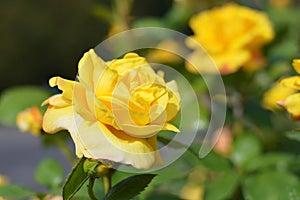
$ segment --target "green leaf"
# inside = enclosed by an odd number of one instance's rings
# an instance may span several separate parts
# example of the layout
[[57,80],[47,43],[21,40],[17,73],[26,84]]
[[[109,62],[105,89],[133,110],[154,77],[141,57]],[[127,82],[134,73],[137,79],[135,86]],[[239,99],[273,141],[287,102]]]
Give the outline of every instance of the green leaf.
[[190,17],[192,13],[191,9],[188,8],[188,6],[179,5],[177,4],[173,4],[176,6],[172,6],[172,7],[167,13],[165,19],[165,24],[169,25],[168,26],[168,28],[172,28],[177,29],[177,28],[186,26]]
[[147,200],[155,200],[153,199],[158,200],[180,200],[182,199],[177,196],[176,195],[162,192],[154,192],[150,194],[146,199]]
[[113,200],[126,199],[130,199],[134,197],[144,190],[156,175],[152,174],[139,174],[141,175],[136,175],[129,177],[124,180],[123,180],[117,184],[113,187],[111,189],[104,198],[104,200]]
[[247,162],[250,161],[260,154],[262,149],[261,146],[261,144],[257,136],[253,134],[247,134],[249,133],[241,135],[237,138],[236,139],[234,143],[233,151],[231,156],[231,160],[237,165],[242,167],[246,166]]
[[207,183],[205,189],[205,200],[215,200],[226,199],[230,199],[236,188],[238,186],[239,178],[237,173],[233,171],[222,171],[224,172],[219,172],[216,176],[216,178],[208,182]]
[[11,125],[15,125],[16,123],[16,117],[19,112],[24,110],[29,107],[36,106],[40,107],[41,103],[51,95],[51,93],[44,89],[39,87],[31,86],[24,86],[20,87],[16,87],[8,89],[1,94],[0,99],[0,122],[6,124]]
[[295,131],[291,131],[287,132],[286,136],[290,139],[295,140],[300,142],[300,134],[299,130]]
[[231,169],[231,165],[230,160],[229,160],[214,152],[210,152],[208,155],[201,160],[201,164],[202,164],[207,168],[214,171],[222,171]]
[[283,199],[291,199],[292,195],[296,194],[299,187],[299,182],[296,176],[288,172],[280,171],[269,170],[263,172],[256,175],[252,175],[246,178],[243,183],[243,193],[245,199],[266,200]]
[[15,185],[2,185],[4,186],[0,186],[0,197],[9,198],[19,198],[17,199],[23,198],[27,198],[32,197],[36,195],[35,192],[32,191],[28,189],[21,186]]
[[294,156],[290,154],[284,153],[266,153],[268,154],[263,154],[257,157],[250,162],[247,163],[247,167],[246,165],[244,168],[247,172],[251,172],[259,170],[272,169],[276,169],[281,171],[284,170],[289,170],[290,165],[291,165],[297,161],[299,162],[297,158]]
[[[88,193],[88,187],[89,181],[86,181],[78,191],[71,199],[74,200],[89,200],[91,199]],[[94,184],[93,191],[97,197],[104,197],[105,195],[103,181],[102,179],[97,179]]]
[[82,158],[73,169],[69,176],[68,177],[63,187],[63,196],[64,200],[68,200],[72,198],[76,193],[83,185],[88,179],[89,178],[89,174],[88,173],[84,171],[84,163],[86,159],[87,158],[83,157]]
[[[156,190],[156,188],[164,188],[164,191],[168,191],[168,193],[172,193],[175,194],[182,189],[185,184],[186,184],[188,175],[192,167],[199,163],[199,160],[196,160],[194,155],[193,155],[189,153],[185,153],[177,160],[166,167],[157,171],[157,176],[152,180],[150,185],[148,185],[147,190],[138,195],[137,199],[148,199],[148,196],[152,194],[153,190]],[[127,177],[131,176],[134,174],[127,173],[120,171],[116,171],[113,176],[113,185],[119,182]],[[180,171],[180,173],[177,172]],[[155,199],[157,198],[152,198]]]
[[35,173],[35,178],[36,182],[42,185],[46,186],[50,188],[57,188],[58,186],[62,184],[64,174],[63,169],[58,162],[52,159],[48,158],[49,159],[44,159],[38,166]]

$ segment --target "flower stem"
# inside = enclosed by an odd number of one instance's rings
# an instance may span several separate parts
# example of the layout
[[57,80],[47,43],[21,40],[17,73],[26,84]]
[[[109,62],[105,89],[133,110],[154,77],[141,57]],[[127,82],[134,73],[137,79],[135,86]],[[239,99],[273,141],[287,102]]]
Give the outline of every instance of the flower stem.
[[118,23],[120,23],[125,29],[126,30],[130,29],[130,14],[133,2],[133,0],[115,0],[114,3],[115,3],[115,7],[116,15],[115,17]]
[[68,159],[72,165],[76,163],[76,161],[75,157],[74,157],[72,152],[65,142],[61,140],[56,140],[56,143],[59,148],[62,152]]
[[90,198],[90,199],[94,200],[98,200],[94,193],[93,188],[95,180],[95,177],[90,177],[88,187],[88,194]]

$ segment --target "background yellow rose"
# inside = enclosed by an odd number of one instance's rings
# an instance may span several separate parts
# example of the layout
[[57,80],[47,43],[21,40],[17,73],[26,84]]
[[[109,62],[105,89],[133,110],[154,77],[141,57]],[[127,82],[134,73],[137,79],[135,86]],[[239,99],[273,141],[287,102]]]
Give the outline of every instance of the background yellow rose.
[[[225,74],[236,72],[241,67],[247,70],[256,70],[264,65],[264,59],[261,53],[261,48],[274,38],[274,33],[270,22],[267,16],[263,12],[257,11],[247,7],[237,5],[232,3],[227,5],[202,12],[192,17],[189,24],[194,33],[193,39],[200,44],[195,45],[195,42],[188,41],[188,45],[192,48],[195,48],[195,52],[191,55],[191,59],[198,64],[197,69],[204,72],[212,72],[208,65],[202,64],[203,57],[201,50],[197,49],[197,45],[201,45],[211,57],[219,69],[220,73]],[[199,73],[191,64],[187,63],[186,64],[188,71]]]
[[18,127],[22,132],[26,132],[27,131],[31,133],[36,136],[41,134],[42,124],[42,115],[38,107],[34,106],[32,107],[27,109],[17,114],[16,123]]
[[[278,104],[282,106],[290,113],[292,118],[295,120],[299,120],[300,118],[300,106],[299,102],[300,98],[300,93],[296,91],[300,90],[300,77],[298,76],[293,76],[291,77],[285,78],[281,80],[280,84],[284,87],[286,92],[291,90],[295,92],[290,92],[289,94],[282,98],[278,102]],[[293,62],[293,66],[296,72],[299,73],[300,73],[300,59],[294,59]]]

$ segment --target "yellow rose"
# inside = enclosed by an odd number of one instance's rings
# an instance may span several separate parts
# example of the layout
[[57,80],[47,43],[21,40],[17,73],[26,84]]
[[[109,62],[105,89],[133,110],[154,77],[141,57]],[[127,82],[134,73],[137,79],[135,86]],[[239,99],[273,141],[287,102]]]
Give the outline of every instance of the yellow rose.
[[142,169],[146,169],[152,166],[161,164],[160,156],[157,150],[157,132],[161,130],[179,131],[176,127],[169,123],[175,118],[180,108],[179,102],[180,100],[175,81],[165,83],[163,77],[156,74],[144,58],[132,53],[127,54],[121,59],[116,59],[109,62],[104,62],[92,49],[89,52],[85,53],[78,66],[78,81],[67,80],[59,77],[54,77],[50,79],[49,83],[52,87],[57,86],[62,92],[62,94],[55,95],[46,100],[42,105],[49,104],[43,120],[43,129],[49,133],[54,133],[65,128],[70,132],[76,147],[76,153],[78,157],[86,157],[104,161],[106,160],[131,165],[136,168]]
[[[291,115],[294,120],[300,120],[300,103],[299,105],[300,99],[300,93],[294,93],[279,101],[278,100],[278,104],[284,107]],[[289,77],[284,79],[280,82],[283,86],[289,88],[287,89],[300,90],[300,76],[292,76],[294,77]],[[297,59],[293,60],[293,66],[299,75],[300,73],[300,59]]]
[[267,90],[263,96],[262,105],[262,107],[269,110],[274,111],[281,108],[277,103],[279,101],[285,98],[294,93],[295,90],[290,88],[288,88],[279,83],[275,83],[268,91]]
[[[233,73],[242,67],[246,70],[252,71],[261,68],[265,62],[261,52],[262,47],[273,39],[274,33],[270,22],[267,16],[262,12],[258,11],[232,3],[221,7],[199,13],[190,19],[190,26],[194,33],[193,39],[199,43],[207,52],[219,69],[220,73],[224,74]],[[197,73],[202,72],[214,72],[208,65],[202,64],[205,59],[201,50],[196,43],[191,40],[187,40],[187,45],[196,50],[190,55],[190,60],[197,64],[197,70],[187,61],[186,66],[189,71]]]
[[28,131],[34,135],[40,135],[42,127],[42,115],[39,109],[35,106],[30,108],[29,108],[19,113],[18,114],[16,120],[17,127],[23,132]]

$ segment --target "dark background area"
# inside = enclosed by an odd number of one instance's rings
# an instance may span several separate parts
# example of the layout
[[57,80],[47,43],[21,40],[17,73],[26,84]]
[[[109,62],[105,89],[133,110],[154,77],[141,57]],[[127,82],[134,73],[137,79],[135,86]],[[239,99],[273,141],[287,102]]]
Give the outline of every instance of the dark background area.
[[[0,63],[1,70],[0,77],[0,92],[9,87],[17,85],[47,85],[48,79],[53,76],[58,75],[70,79],[74,79],[77,72],[77,64],[83,53],[94,47],[99,43],[104,40],[108,33],[109,28],[109,24],[98,18],[93,12],[93,7],[100,4],[110,8],[113,6],[112,1],[80,0],[44,0],[40,1],[32,0],[2,0],[0,3]],[[132,11],[133,17],[146,16],[161,16],[172,2],[171,0],[157,1],[153,1],[139,0],[134,3]]]

